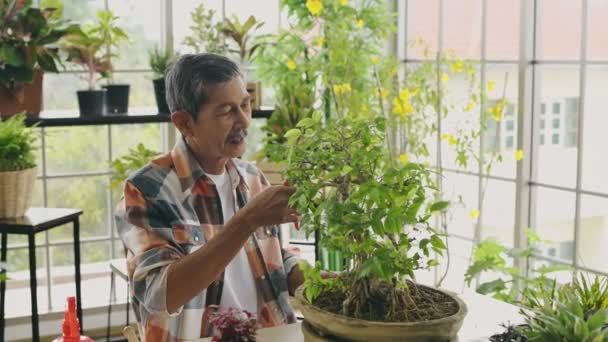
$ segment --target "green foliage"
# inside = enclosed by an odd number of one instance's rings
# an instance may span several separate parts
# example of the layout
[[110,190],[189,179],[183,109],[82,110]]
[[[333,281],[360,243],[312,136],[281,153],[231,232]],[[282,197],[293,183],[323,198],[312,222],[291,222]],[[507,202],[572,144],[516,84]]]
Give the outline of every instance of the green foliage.
[[204,4],[199,4],[191,14],[191,19],[193,23],[190,27],[191,33],[184,38],[184,44],[193,49],[195,53],[201,53],[206,52],[211,53],[224,54],[227,50],[227,44],[225,43],[222,31],[223,27],[222,22],[214,22],[215,11],[210,9],[206,11]]
[[0,172],[11,171],[16,171],[31,168],[36,166],[36,157],[34,153],[35,145],[37,138],[34,128],[25,126],[25,119],[26,117],[24,113],[20,113],[0,122]]
[[[259,21],[253,16],[249,16],[247,20],[243,23],[240,22],[239,18],[235,15],[232,20],[225,18],[222,32],[225,36],[231,39],[237,45],[237,49],[229,49],[229,51],[238,54],[242,63],[253,59],[255,53],[263,43],[260,40],[264,37],[259,37],[257,42],[251,42],[253,38],[253,32],[263,26],[265,22]],[[254,44],[250,47],[250,43]]]
[[58,65],[60,61],[56,44],[59,39],[69,33],[77,30],[78,25],[72,25],[53,14],[56,8],[37,8],[31,7],[31,1],[11,0],[2,0],[0,4],[0,54],[0,85],[9,89],[13,89],[25,83],[32,83],[34,76],[34,70],[39,69],[50,72],[58,72]]
[[179,52],[175,52],[171,49],[168,49],[163,52],[157,46],[153,50],[148,51],[149,59],[149,64],[151,68],[154,73],[156,78],[163,78],[168,70],[169,62],[173,59],[179,56]]
[[[82,66],[87,72],[87,81],[89,90],[93,90],[97,81],[102,78],[111,78],[112,72],[112,58],[119,55],[112,51],[117,48],[119,43],[127,39],[127,35],[120,27],[116,26],[117,17],[110,11],[98,11],[96,24],[87,26],[82,30],[70,34],[64,37],[60,42],[61,48],[68,53],[67,61]],[[97,73],[102,77],[96,78]]]
[[[575,341],[588,342],[594,341],[603,342],[608,341],[608,309],[602,301],[608,293],[606,287],[599,284],[605,284],[606,279],[600,280],[596,278],[595,283],[599,286],[594,290],[588,289],[581,292],[587,282],[583,276],[571,284],[559,286],[555,280],[548,286],[536,286],[527,288],[523,291],[525,308],[520,311],[525,317],[527,327],[524,333],[532,341]],[[590,295],[591,291],[595,293]]]
[[142,168],[152,159],[159,154],[157,151],[150,150],[141,143],[134,148],[130,148],[127,154],[116,159],[111,162],[111,167],[114,172],[110,186],[112,189],[116,189],[122,185],[129,175],[129,174]]
[[534,251],[537,243],[542,241],[536,233],[527,228],[526,232],[528,236],[528,247],[520,250],[514,249],[509,250],[498,242],[493,239],[487,239],[482,241],[474,248],[472,262],[465,274],[465,283],[470,287],[473,280],[485,273],[497,273],[499,278],[490,280],[479,284],[476,289],[477,292],[485,295],[490,294],[495,298],[510,303],[518,303],[518,294],[515,287],[513,286],[516,281],[521,281],[524,287],[533,286],[539,286],[548,282],[547,275],[554,272],[570,269],[568,267],[557,265],[549,267],[544,266],[532,271],[539,275],[535,278],[524,277],[517,267],[509,267],[507,261],[511,258],[521,257],[530,258]]
[[[291,198],[289,203],[302,214],[302,226],[308,235],[318,229],[321,246],[338,252],[353,263],[347,263],[346,272],[356,279],[368,278],[395,281],[405,287],[404,277],[414,277],[414,271],[428,268],[437,264],[431,258],[431,250],[440,254],[446,249],[440,235],[428,224],[433,211],[445,209],[446,203],[433,201],[428,194],[434,191],[428,170],[421,165],[413,163],[396,163],[385,147],[386,121],[382,116],[332,118],[323,124],[322,115],[317,112],[310,118],[302,119],[297,128],[285,133],[290,146],[288,167],[286,174],[288,180],[298,188]],[[313,285],[319,281],[315,278],[307,278],[308,284]],[[310,290],[311,297],[318,292],[319,285]],[[353,293],[352,288],[344,293]],[[353,286],[352,282],[343,285]]]

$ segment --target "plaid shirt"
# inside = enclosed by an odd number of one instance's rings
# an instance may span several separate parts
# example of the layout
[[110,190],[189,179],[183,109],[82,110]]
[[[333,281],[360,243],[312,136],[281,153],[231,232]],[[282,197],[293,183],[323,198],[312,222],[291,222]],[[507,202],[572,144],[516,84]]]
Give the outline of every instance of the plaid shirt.
[[[152,161],[146,166],[129,177],[124,188],[124,197],[117,209],[116,218],[118,232],[127,249],[127,264],[134,309],[137,316],[142,341],[175,341],[209,336],[211,332],[208,320],[211,310],[208,305],[220,303],[223,284],[223,273],[210,286],[173,313],[169,313],[166,306],[167,270],[173,262],[201,247],[223,228],[223,220],[220,199],[214,184],[205,174],[184,141],[180,139],[172,151]],[[281,248],[278,236],[279,226],[258,228],[250,237],[244,246],[255,281],[258,303],[257,321],[263,328],[296,322],[288,298],[287,275],[298,261],[296,257]],[[227,170],[233,182],[239,209],[250,199],[270,185],[254,165],[234,158],[227,163]]]

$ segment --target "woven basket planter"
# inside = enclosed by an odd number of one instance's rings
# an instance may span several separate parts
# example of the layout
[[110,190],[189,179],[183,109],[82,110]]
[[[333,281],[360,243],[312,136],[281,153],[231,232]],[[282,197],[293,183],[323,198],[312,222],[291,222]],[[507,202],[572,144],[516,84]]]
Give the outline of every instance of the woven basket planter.
[[0,218],[11,218],[22,217],[30,206],[32,201],[33,189],[36,173],[36,167],[18,171],[4,172],[0,172]]

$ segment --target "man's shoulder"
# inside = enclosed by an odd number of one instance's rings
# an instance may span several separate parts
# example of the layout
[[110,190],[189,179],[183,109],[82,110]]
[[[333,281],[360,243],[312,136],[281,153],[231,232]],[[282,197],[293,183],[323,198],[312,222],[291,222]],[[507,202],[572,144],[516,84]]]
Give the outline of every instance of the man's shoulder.
[[156,197],[162,190],[166,190],[175,187],[172,180],[176,176],[175,169],[169,153],[160,156],[148,162],[145,166],[130,174],[127,180],[132,184],[147,197]]
[[252,177],[260,177],[262,174],[260,170],[254,163],[240,159],[234,158],[233,160],[235,165],[239,171],[240,171],[243,176]]

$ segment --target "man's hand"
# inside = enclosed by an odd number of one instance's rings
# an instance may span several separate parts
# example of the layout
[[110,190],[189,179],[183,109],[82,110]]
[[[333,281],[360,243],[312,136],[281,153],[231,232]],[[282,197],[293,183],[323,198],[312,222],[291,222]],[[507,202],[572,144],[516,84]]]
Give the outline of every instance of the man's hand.
[[299,221],[299,215],[295,210],[288,207],[289,197],[297,190],[293,187],[279,186],[271,186],[256,196],[241,210],[243,219],[249,223],[252,229],[256,229],[257,227]]

